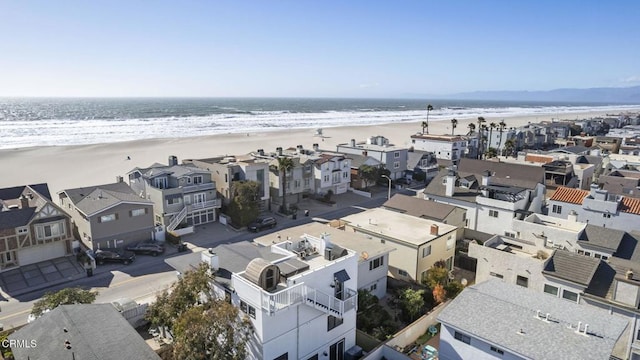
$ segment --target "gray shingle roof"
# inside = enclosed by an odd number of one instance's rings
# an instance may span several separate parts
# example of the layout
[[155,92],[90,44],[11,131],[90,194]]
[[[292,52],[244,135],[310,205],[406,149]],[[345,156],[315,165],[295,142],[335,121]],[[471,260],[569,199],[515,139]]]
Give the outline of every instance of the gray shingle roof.
[[102,210],[123,202],[144,203],[144,204],[153,205],[152,201],[139,197],[125,182],[119,182],[115,183],[79,188],[63,190],[62,192],[66,194],[74,205],[85,214],[89,216]]
[[17,227],[26,226],[35,213],[36,209],[35,207],[30,207],[32,208],[10,210],[8,211],[0,211],[0,229],[12,229]]
[[544,274],[573,282],[584,286],[588,286],[592,279],[596,271],[601,260],[587,256],[577,254],[562,250],[556,250],[543,269]]
[[613,252],[617,251],[625,235],[624,231],[587,224],[583,232],[577,242],[582,246],[585,246],[601,248]]
[[[446,325],[495,345],[504,350],[527,358],[538,359],[608,359],[618,341],[625,330],[629,326],[629,321],[623,317],[589,305],[579,304],[495,279],[467,288],[440,313],[437,319]],[[589,335],[576,334],[575,330],[578,323],[589,324]],[[551,321],[543,321],[536,317],[538,309],[543,314],[549,313]]]
[[532,189],[539,183],[544,183],[545,173],[544,168],[537,166],[523,165],[493,161],[479,160],[476,159],[462,158],[458,165],[458,172],[463,173],[474,174],[479,180],[485,170],[489,170],[493,176],[492,181],[499,184],[522,187]]
[[8,188],[4,188],[0,189],[0,200],[14,199],[18,199],[24,190],[27,186],[46,198],[46,199],[51,201],[51,196],[48,187],[47,183],[42,183],[38,184],[26,185]]
[[413,216],[425,218],[438,221],[444,220],[456,207],[451,205],[425,200],[410,196],[400,194],[396,194],[389,200],[383,204],[383,207]]
[[[144,341],[125,319],[111,304],[89,304],[85,305],[61,305],[8,337],[12,339],[26,340],[28,345],[33,339],[36,343],[36,347],[16,347],[12,349],[17,360],[36,359],[72,359],[72,352],[75,359],[92,360],[118,360],[125,359],[148,360],[156,360],[160,358]],[[65,340],[70,340],[71,349],[67,349],[64,345]]]

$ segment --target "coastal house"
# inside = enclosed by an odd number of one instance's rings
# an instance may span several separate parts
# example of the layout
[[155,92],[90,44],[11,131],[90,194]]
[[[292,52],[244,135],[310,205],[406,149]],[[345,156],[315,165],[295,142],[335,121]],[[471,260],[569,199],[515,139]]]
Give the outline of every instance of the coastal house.
[[426,276],[428,271],[438,262],[443,261],[449,270],[453,269],[456,240],[461,229],[454,226],[381,208],[374,208],[342,218],[347,232],[362,234],[370,241],[377,241],[395,248],[389,257],[389,274],[395,278],[406,281],[421,282]]
[[558,188],[548,201],[549,216],[565,219],[575,217],[577,221],[599,226],[627,231],[637,230],[640,219],[640,199],[621,195],[611,194],[608,190],[602,189],[596,184],[592,184],[590,190],[573,189],[562,187]]
[[343,194],[347,191],[351,182],[351,159],[342,154],[334,153],[320,153],[319,158],[314,161],[315,189],[316,193],[322,195],[327,194],[330,190],[334,194]]
[[53,203],[47,183],[26,185],[0,189],[0,271],[19,266],[23,266],[55,258],[73,254],[72,246],[73,239],[70,217]]
[[154,238],[155,231],[153,209],[153,202],[141,197],[118,177],[118,182],[109,184],[62,190],[58,194],[59,206],[71,216],[73,232],[89,249],[96,250],[103,248],[122,248],[140,241],[146,241]]
[[[200,159],[187,159],[182,162],[185,164],[191,164],[196,166],[209,172],[212,182],[215,183],[217,190],[226,204],[230,203],[234,198],[233,186],[234,182],[243,181],[256,181],[259,185],[259,196],[261,207],[265,209],[268,205],[270,198],[269,159],[255,154],[247,154],[238,156],[222,156]],[[264,153],[259,150],[258,153]]]
[[500,162],[462,158],[456,168],[442,169],[434,180],[429,183],[423,192],[424,199],[446,204],[466,209],[467,228],[493,234],[504,234],[504,224],[516,217],[522,218],[528,214],[541,212],[546,190],[544,183],[544,169],[538,167]]
[[602,189],[607,191],[612,194],[636,198],[640,198],[640,171],[634,170],[614,170],[605,175],[599,176],[598,183]]
[[455,163],[466,154],[467,150],[468,138],[458,135],[441,135],[423,134],[419,133],[417,134],[411,135],[411,143],[414,150],[429,152],[433,153],[437,159],[442,159],[451,160]]
[[433,153],[413,150],[408,152],[407,165],[407,178],[412,180],[417,178],[416,174],[422,174],[426,183],[434,178],[438,172],[439,168],[437,161],[437,159]]
[[213,289],[218,296],[229,298],[232,304],[246,314],[253,328],[253,335],[248,346],[249,357],[255,359],[344,359],[345,353],[355,346],[356,330],[358,267],[358,254],[333,243],[328,235],[315,236],[305,235],[265,247],[247,242],[220,245],[207,251],[170,258],[164,261],[183,273],[204,261],[210,266],[214,274]]
[[631,323],[629,319],[589,305],[567,301],[515,285],[496,280],[491,280],[474,285],[463,290],[436,318],[441,322],[439,355],[441,359],[607,359],[627,359],[631,340]]
[[369,156],[366,156],[354,154],[349,154],[348,157],[351,161],[350,162],[351,171],[350,169],[350,178],[351,180],[350,187],[357,189],[363,189],[374,184],[366,181],[361,174],[361,167],[366,165],[375,168],[383,167],[384,165],[379,161]]
[[409,215],[455,226],[463,229],[466,225],[466,209],[432,201],[427,201],[417,197],[400,194],[395,194],[382,205],[383,208]]
[[192,164],[179,165],[177,157],[170,156],[168,165],[156,163],[146,168],[135,168],[128,172],[129,185],[140,197],[150,200],[154,203],[154,219],[155,223],[165,227],[167,231],[174,231],[180,224],[193,225],[198,225],[217,221],[217,211],[221,206],[221,201],[217,198],[216,184],[211,178],[211,173]]
[[388,139],[382,136],[373,136],[368,138],[365,142],[358,142],[357,144],[355,139],[351,139],[349,143],[338,144],[336,149],[338,153],[351,154],[355,154],[372,157],[384,164],[385,168],[390,171],[390,178],[394,180],[405,177],[405,173],[407,168],[407,158],[408,148],[394,145],[390,143]]
[[110,304],[78,304],[74,305],[61,305],[9,335],[7,343],[18,345],[10,347],[16,360],[45,359],[89,359],[112,360],[128,359],[145,360],[160,360],[160,358],[121,314]]

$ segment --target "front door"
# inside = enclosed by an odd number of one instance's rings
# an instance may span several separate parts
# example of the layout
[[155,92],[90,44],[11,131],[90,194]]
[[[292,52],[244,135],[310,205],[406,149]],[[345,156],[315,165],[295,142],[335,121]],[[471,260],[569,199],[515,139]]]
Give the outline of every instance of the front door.
[[204,193],[198,193],[194,194],[194,205],[203,204],[204,204],[206,198],[206,194]]
[[330,346],[330,360],[344,360],[344,355],[345,339],[342,339],[335,343]]

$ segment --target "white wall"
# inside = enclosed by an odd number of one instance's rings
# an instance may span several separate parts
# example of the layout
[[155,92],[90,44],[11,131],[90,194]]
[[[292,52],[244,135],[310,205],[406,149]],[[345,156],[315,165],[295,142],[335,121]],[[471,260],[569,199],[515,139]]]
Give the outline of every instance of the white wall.
[[[382,255],[383,261],[383,266],[380,266],[372,270],[369,270],[369,266],[370,262],[379,257],[372,257],[365,261],[360,262],[358,266],[358,289],[367,290],[371,292],[371,294],[376,296],[380,299],[386,295],[387,278],[389,259],[389,253]],[[376,284],[376,290],[371,290],[372,285]]]
[[498,346],[504,352],[503,356],[490,350],[491,345],[479,339],[472,337],[469,333],[460,332],[471,337],[469,345],[453,338],[455,330],[443,323],[441,329],[440,338],[439,359],[444,360],[466,360],[471,359],[475,360],[494,359],[512,360],[524,358],[509,352],[505,349]]

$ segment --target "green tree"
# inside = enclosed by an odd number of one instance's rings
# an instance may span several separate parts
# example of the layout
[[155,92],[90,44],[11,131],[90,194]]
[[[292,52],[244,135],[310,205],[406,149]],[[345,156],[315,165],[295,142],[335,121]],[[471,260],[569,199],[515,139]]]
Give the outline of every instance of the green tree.
[[402,291],[399,298],[401,306],[403,307],[404,312],[408,315],[411,322],[414,321],[417,316],[422,313],[425,303],[423,296],[425,291],[424,289],[415,290],[411,288],[407,288]]
[[504,150],[505,155],[507,156],[511,156],[515,148],[515,142],[513,139],[509,139],[505,141]]
[[289,157],[282,156],[277,159],[279,172],[279,176],[281,180],[282,188],[282,197],[281,212],[285,213],[288,211],[286,205],[287,180],[287,174],[291,172],[294,167],[294,161]]
[[428,270],[423,282],[426,285],[432,290],[438,285],[446,285],[447,281],[448,281],[449,271],[446,267],[445,261],[438,261]]
[[232,218],[232,222],[237,226],[242,227],[247,225],[253,221],[259,215],[260,183],[253,181],[234,181],[232,184],[231,191],[233,195],[231,203],[226,207],[226,214]]
[[213,300],[205,304],[192,307],[182,313],[175,323],[174,332],[173,355],[174,359],[199,360],[242,360],[247,358],[246,346],[249,340],[251,325],[246,316],[240,317],[238,308],[222,300]]
[[451,120],[452,134],[453,135],[458,123],[457,118],[456,120],[455,118]]
[[501,149],[503,147],[502,140],[503,133],[505,129],[507,126],[504,120],[504,119],[498,124],[499,126],[500,135],[499,142],[499,149]]
[[213,298],[210,287],[210,283],[213,278],[208,266],[202,262],[196,269],[184,273],[179,280],[172,285],[170,291],[166,290],[161,293],[153,304],[147,309],[146,319],[150,321],[153,326],[167,327],[172,329],[175,323],[180,317],[184,313],[190,308],[198,304],[210,302]]
[[464,287],[459,281],[455,280],[453,280],[448,283],[444,288],[446,292],[446,297],[450,299],[452,299],[456,297],[464,288]]
[[55,292],[48,292],[39,300],[35,302],[31,312],[34,316],[38,317],[46,310],[52,310],[60,305],[81,304],[90,304],[94,302],[99,292],[86,290],[78,287],[66,288],[54,293]]
[[496,157],[498,153],[497,149],[493,148],[494,147],[489,147],[485,153],[485,158],[491,158]]
[[483,150],[482,135],[482,131],[484,130],[483,126],[486,121],[484,117],[481,116],[477,118],[477,126],[478,132],[477,137],[478,145],[477,145],[479,148],[477,152],[478,159],[481,159]]
[[425,132],[425,128],[428,135],[428,126],[429,113],[434,109],[432,105],[430,104],[428,104],[427,107],[427,115],[426,122],[423,122],[422,126],[423,130],[423,135]]
[[470,135],[475,131],[476,127],[477,126],[473,123],[471,121],[468,125],[469,130],[468,135]]
[[359,176],[361,177],[364,182],[365,189],[368,189],[369,185],[375,184],[379,176],[378,173],[378,168],[370,165],[362,164],[358,169]]

